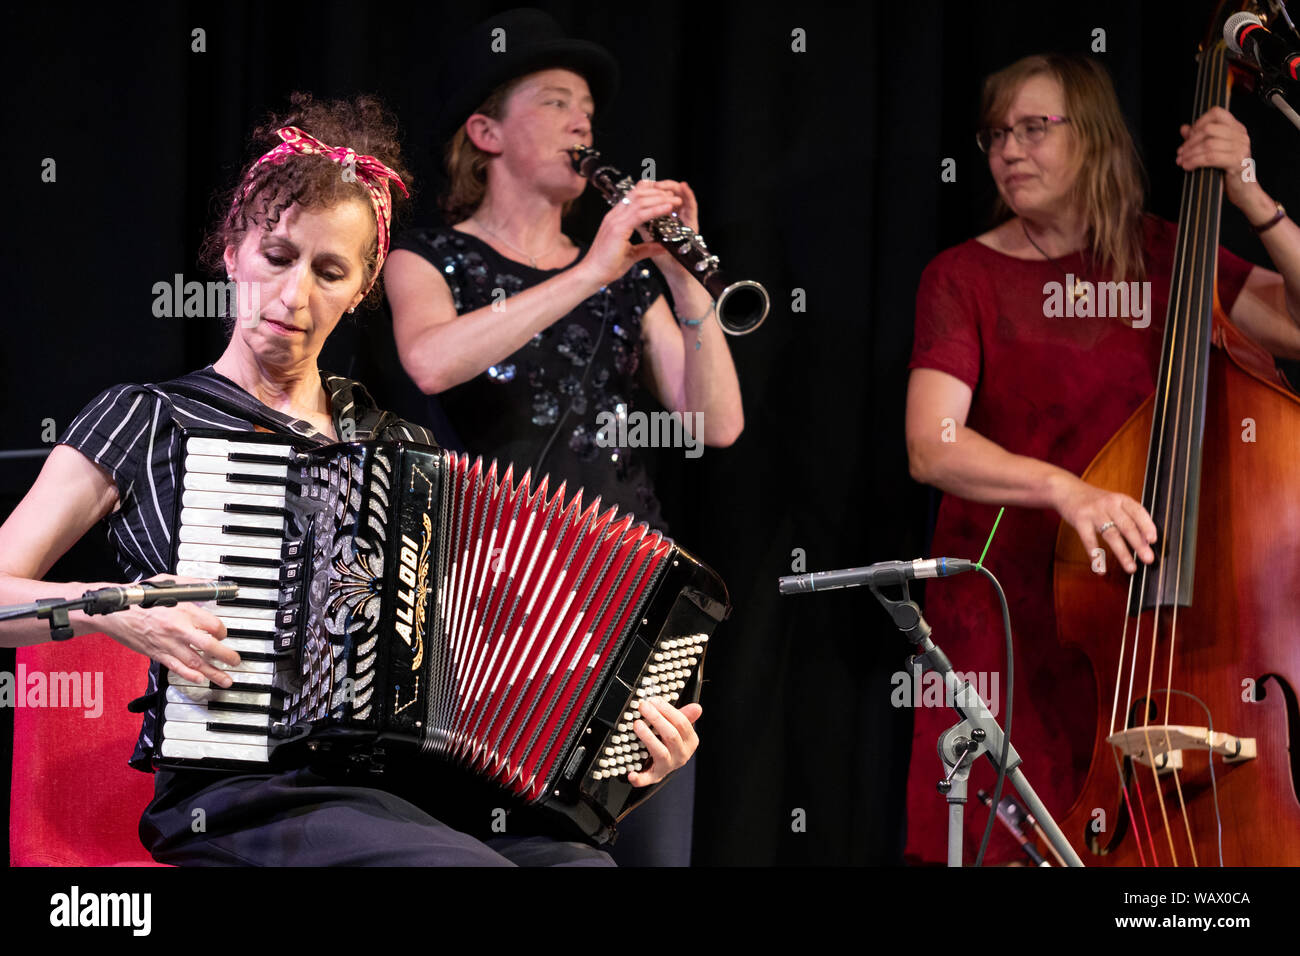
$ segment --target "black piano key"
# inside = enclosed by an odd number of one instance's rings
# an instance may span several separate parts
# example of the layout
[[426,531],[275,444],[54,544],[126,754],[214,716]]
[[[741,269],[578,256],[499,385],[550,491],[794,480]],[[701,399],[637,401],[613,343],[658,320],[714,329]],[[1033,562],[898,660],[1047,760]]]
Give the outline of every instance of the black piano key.
[[268,631],[227,625],[227,637],[236,637],[251,638],[270,641],[272,637],[272,632]]
[[291,463],[289,458],[280,456],[243,452],[228,452],[225,456],[227,460],[235,462],[256,463],[287,466]]
[[229,513],[237,514],[260,515],[287,517],[289,513],[287,509],[273,506],[232,503],[223,504],[223,510]]
[[272,528],[230,525],[222,525],[222,534],[231,534],[266,537],[280,539],[283,535],[282,530],[277,528]]
[[278,601],[236,597],[231,599],[221,600],[216,602],[219,606],[228,607],[238,607],[268,609],[275,610],[280,606]]
[[280,710],[263,705],[217,700],[206,702],[206,709],[210,711],[218,711],[259,714],[267,714],[268,718],[273,714],[278,715]]
[[278,569],[282,562],[278,559],[225,555],[221,555],[217,562],[221,564],[231,566],[257,567]]
[[267,726],[263,727],[240,724],[230,724],[218,722],[207,722],[206,729],[211,732],[218,732],[244,734],[259,737],[268,737],[270,729],[270,722],[268,718]]
[[284,487],[288,487],[292,484],[297,484],[286,478],[273,476],[235,473],[226,473],[226,480],[232,483],[248,484],[269,485]]

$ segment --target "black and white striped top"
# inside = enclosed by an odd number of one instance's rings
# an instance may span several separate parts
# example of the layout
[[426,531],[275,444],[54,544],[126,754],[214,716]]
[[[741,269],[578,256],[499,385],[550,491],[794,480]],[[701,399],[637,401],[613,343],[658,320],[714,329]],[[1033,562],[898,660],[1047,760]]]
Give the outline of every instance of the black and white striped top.
[[[125,583],[170,572],[176,483],[183,449],[182,429],[202,428],[268,432],[291,436],[307,444],[323,445],[334,441],[306,421],[293,419],[268,407],[210,367],[159,385],[122,384],[105,390],[82,410],[58,442],[78,450],[105,469],[117,485],[120,507],[104,519]],[[322,371],[322,382],[330,401],[336,433],[358,440],[385,439],[435,444],[431,431],[380,410],[362,384]],[[156,703],[147,710],[130,765],[150,771],[149,756],[156,733],[158,714]],[[153,698],[158,688],[159,664],[149,664],[146,694]]]

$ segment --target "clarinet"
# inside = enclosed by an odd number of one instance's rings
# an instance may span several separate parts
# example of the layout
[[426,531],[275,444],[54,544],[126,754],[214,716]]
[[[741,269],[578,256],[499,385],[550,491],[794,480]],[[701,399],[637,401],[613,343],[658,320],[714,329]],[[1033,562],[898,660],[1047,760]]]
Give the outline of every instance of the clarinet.
[[[675,212],[646,222],[645,227],[654,240],[658,242],[700,282],[714,299],[718,321],[725,332],[732,335],[742,335],[753,331],[765,320],[770,306],[769,294],[761,284],[752,280],[733,281],[720,270],[718,257],[710,252],[702,236],[681,221]],[[591,181],[611,206],[616,204],[636,185],[630,177],[611,166],[601,162],[600,153],[588,147],[576,145],[568,150],[575,171]]]

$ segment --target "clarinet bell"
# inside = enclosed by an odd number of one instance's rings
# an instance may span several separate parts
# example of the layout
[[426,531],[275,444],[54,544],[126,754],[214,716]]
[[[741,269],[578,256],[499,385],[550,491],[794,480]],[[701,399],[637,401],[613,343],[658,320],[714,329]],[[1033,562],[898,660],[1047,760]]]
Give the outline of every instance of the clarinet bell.
[[747,334],[758,328],[767,317],[770,307],[770,298],[764,286],[754,280],[741,280],[727,284],[716,298],[716,311],[719,323],[727,334],[737,336]]

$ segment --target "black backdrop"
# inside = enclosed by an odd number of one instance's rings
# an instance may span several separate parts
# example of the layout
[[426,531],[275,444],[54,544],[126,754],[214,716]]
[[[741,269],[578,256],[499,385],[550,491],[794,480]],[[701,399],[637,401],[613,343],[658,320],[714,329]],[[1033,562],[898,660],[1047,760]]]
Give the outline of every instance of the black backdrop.
[[[980,78],[1023,54],[1051,49],[1088,51],[1100,27],[1108,65],[1150,171],[1152,210],[1175,219],[1181,178],[1172,160],[1191,97],[1192,55],[1209,9],[1200,2],[975,2],[829,5],[673,2],[650,4],[555,3],[547,6],[572,32],[610,47],[624,68],[622,92],[597,128],[597,143],[610,159],[631,170],[652,156],[661,176],[689,179],[701,199],[705,235],[731,268],[765,282],[776,306],[763,329],[732,344],[745,396],[747,429],[737,445],[688,462],[669,451],[660,456],[658,480],[675,535],[717,568],[730,585],[736,612],[713,645],[702,729],[695,862],[707,864],[883,863],[900,860],[911,718],[888,704],[889,680],[907,651],[870,595],[855,590],[782,600],[774,585],[801,548],[810,571],[922,554],[935,497],[908,478],[902,423],[914,295],[920,272],[931,255],[986,228],[994,191],[972,135]],[[401,117],[425,216],[432,207],[433,54],[441,37],[510,4],[330,4],[110,6],[96,12],[46,2],[13,12],[2,41],[10,224],[4,232],[5,304],[0,352],[0,449],[39,448],[43,420],[53,418],[61,431],[92,394],[117,381],[159,381],[214,360],[223,342],[215,321],[152,317],[154,282],[200,278],[195,255],[216,191],[231,184],[253,123],[299,88],[325,96],[377,91]],[[321,365],[365,379],[384,401],[403,401],[383,348],[387,319],[376,314],[337,332]],[[1233,108],[1252,130],[1261,183],[1283,203],[1300,209],[1300,191],[1281,171],[1295,168],[1297,135],[1257,103],[1239,97]],[[51,573],[53,579],[109,577],[98,530]],[[7,515],[37,471],[39,460],[0,461],[0,516]],[[1238,215],[1225,215],[1224,243],[1256,262],[1268,262]],[[588,239],[602,209],[589,195],[573,229]],[[12,713],[3,713],[0,750],[7,775]],[[39,180],[44,158],[57,160],[57,183]],[[194,28],[206,30],[206,53],[191,52]],[[956,182],[941,181],[943,159],[956,159]],[[804,30],[806,52],[792,50],[795,29]],[[807,308],[791,311],[799,289]]]

